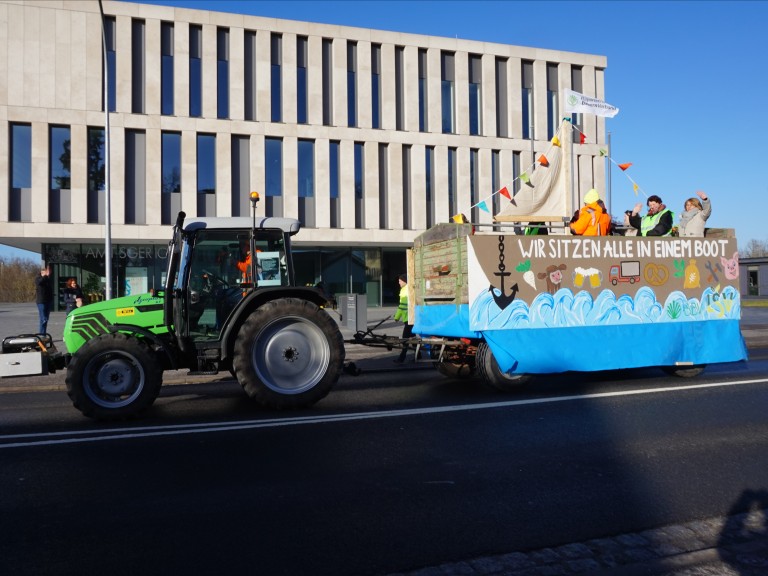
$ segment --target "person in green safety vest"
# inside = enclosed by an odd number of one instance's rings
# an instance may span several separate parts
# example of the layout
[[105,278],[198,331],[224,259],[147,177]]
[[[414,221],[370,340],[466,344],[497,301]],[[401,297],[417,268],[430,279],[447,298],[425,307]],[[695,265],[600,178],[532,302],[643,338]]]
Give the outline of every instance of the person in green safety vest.
[[640,203],[636,204],[629,217],[629,221],[630,225],[638,230],[640,236],[670,236],[674,220],[674,213],[665,206],[658,195],[653,195],[647,198],[648,213],[641,217],[639,214],[642,207]]
[[[399,304],[394,316],[394,320],[404,322],[403,332],[401,338],[405,340],[412,337],[413,324],[409,324],[408,311],[408,292],[407,277],[405,274],[401,274],[398,279],[400,288],[399,297]],[[393,361],[399,364],[405,361],[409,345],[405,342],[398,358]]]

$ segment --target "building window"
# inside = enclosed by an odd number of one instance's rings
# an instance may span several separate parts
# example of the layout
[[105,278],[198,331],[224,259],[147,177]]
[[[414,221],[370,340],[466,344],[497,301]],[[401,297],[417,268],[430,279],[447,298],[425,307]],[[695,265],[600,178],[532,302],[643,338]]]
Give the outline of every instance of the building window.
[[547,139],[552,139],[557,131],[559,125],[558,104],[558,65],[549,63],[547,65]]
[[51,126],[49,142],[49,167],[50,183],[48,207],[48,222],[71,222],[71,213],[70,209],[71,203],[70,151],[71,139],[70,128],[66,126]]
[[297,39],[297,100],[297,122],[305,125],[308,121],[308,78],[307,74],[308,48],[308,38],[300,35]]
[[479,209],[477,205],[479,202],[479,153],[478,149],[470,149],[469,153],[470,167],[469,165],[470,177],[469,181],[470,187],[470,202],[472,207],[471,210],[470,218],[472,222],[479,222]]
[[[115,17],[106,17],[104,21],[104,31],[106,47],[107,71],[107,84],[108,110],[113,113],[116,109],[116,21]],[[102,111],[104,108],[104,103],[102,100]]]
[[339,158],[340,141],[330,141],[329,154],[329,176],[330,180],[329,184],[330,188],[329,192],[330,198],[330,228],[339,228],[341,224],[339,195],[340,181],[339,177],[340,173]]
[[10,146],[11,150],[10,163],[10,171],[9,222],[32,222],[32,155],[31,124],[10,124]]
[[347,47],[347,96],[348,118],[348,127],[357,127],[357,73],[357,44],[353,42],[348,42]]
[[[491,150],[491,177],[492,193],[497,191],[502,187],[500,181],[500,150]],[[502,194],[493,194],[492,201],[492,214],[499,214],[501,207],[501,202]],[[494,227],[494,231],[499,231],[500,227]]]
[[521,172],[522,174],[521,161],[521,152],[513,152],[512,163],[512,178],[514,183],[512,192],[513,196],[518,192],[519,192],[522,186],[522,183],[519,179]]
[[427,49],[418,49],[418,77],[419,119],[419,132],[425,132],[428,130],[428,94],[427,85]]
[[315,143],[311,140],[298,140],[298,199],[299,219],[305,227],[315,227],[315,202],[314,198],[315,182]]
[[508,92],[507,87],[508,82],[507,77],[507,59],[497,58],[495,64],[496,64],[495,71],[496,107],[497,136],[506,138],[510,136],[508,128],[509,124]]
[[216,216],[216,139],[215,135],[209,134],[197,134],[197,215],[202,217],[207,216]]
[[229,118],[229,29],[225,28],[217,28],[217,118],[221,119],[225,119]]
[[372,113],[372,128],[377,129],[381,128],[381,44],[373,44],[371,50],[371,91]]
[[403,216],[402,226],[404,230],[412,229],[411,206],[412,201],[411,186],[411,146],[405,144],[402,149],[402,194]]
[[282,122],[282,75],[281,71],[282,59],[282,36],[278,34],[271,34],[271,54],[270,58],[271,64],[271,122]]
[[191,117],[202,117],[202,26],[190,26],[189,31],[190,50],[189,61],[189,95],[190,99],[189,108],[189,113]]
[[365,227],[364,176],[364,144],[360,142],[354,142],[354,178],[355,200],[355,228],[361,229]]
[[448,200],[449,218],[457,213],[457,164],[456,160],[457,156],[457,148],[448,148],[447,166],[448,170]]
[[[583,71],[582,67],[576,66],[571,67],[571,84],[572,90],[583,94],[583,77],[582,73]],[[577,128],[577,130],[572,130],[573,141],[577,143],[580,142],[580,136],[584,129],[583,122],[583,114],[573,112],[571,116],[571,122],[573,126]]]
[[265,216],[283,216],[283,205],[282,198],[283,186],[282,167],[283,163],[282,156],[282,140],[278,138],[265,138],[265,177],[266,195]]
[[161,203],[161,223],[165,225],[174,224],[176,216],[181,209],[181,134],[176,132],[163,132],[161,136],[161,164],[162,168]]
[[522,130],[524,139],[533,139],[533,62],[529,61],[523,61],[521,68],[522,102]]
[[146,224],[146,136],[143,131],[125,130],[125,161],[126,165],[125,176],[125,224]]
[[333,54],[332,50],[333,44],[333,40],[324,38],[322,41],[322,97],[323,125],[328,126],[332,125],[333,121],[333,72]]
[[442,122],[442,133],[455,133],[455,106],[454,102],[455,86],[455,57],[453,53],[441,52],[441,100]]
[[405,100],[403,72],[404,68],[405,49],[401,46],[395,46],[395,130],[404,130],[404,116],[403,109]]
[[232,146],[231,157],[232,191],[231,208],[233,216],[249,216],[250,184],[250,138],[247,136],[241,136],[233,135],[231,142]]
[[481,89],[482,83],[482,58],[478,55],[470,55],[468,62],[469,86],[469,129],[471,135],[479,135],[482,130],[482,93]]
[[246,120],[256,120],[256,53],[256,33],[252,31],[246,31],[244,35],[244,116]]
[[388,145],[380,142],[378,152],[379,198],[379,229],[389,229],[388,199]]
[[145,113],[145,39],[145,22],[142,20],[132,20],[132,51],[131,55],[132,61],[132,113]]
[[430,146],[425,148],[425,161],[426,205],[426,212],[427,220],[426,227],[429,228],[433,226],[435,222],[435,200],[434,177],[434,147]]
[[174,25],[164,21],[161,25],[161,115],[174,115]]
[[103,224],[104,220],[105,208],[104,204],[105,200],[103,192],[105,188],[104,131],[102,128],[88,128],[88,161],[87,222]]

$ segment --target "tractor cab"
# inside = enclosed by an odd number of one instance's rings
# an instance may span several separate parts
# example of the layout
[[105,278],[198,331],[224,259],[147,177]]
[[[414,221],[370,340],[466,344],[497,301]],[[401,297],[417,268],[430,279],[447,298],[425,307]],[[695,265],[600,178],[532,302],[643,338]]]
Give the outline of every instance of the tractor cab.
[[253,292],[276,291],[294,284],[294,274],[290,250],[290,238],[300,230],[300,222],[294,219],[270,217],[251,218],[247,217],[218,217],[185,219],[183,211],[178,218],[170,245],[166,292],[166,323],[172,329],[181,348],[189,352],[195,348],[218,347],[226,329]]

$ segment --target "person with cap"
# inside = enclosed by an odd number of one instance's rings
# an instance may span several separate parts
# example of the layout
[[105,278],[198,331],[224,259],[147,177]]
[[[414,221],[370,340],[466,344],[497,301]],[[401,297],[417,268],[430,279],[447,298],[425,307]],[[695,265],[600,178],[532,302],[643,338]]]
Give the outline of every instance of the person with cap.
[[598,192],[594,189],[590,189],[584,197],[584,206],[579,210],[578,217],[570,225],[571,232],[576,235],[593,236],[607,235],[609,231],[610,216],[606,214],[601,204]]
[[674,213],[665,206],[659,196],[655,195],[650,195],[647,200],[648,211],[646,215],[641,217],[639,214],[642,207],[640,203],[636,204],[629,216],[629,221],[630,225],[638,230],[641,236],[667,236],[671,235],[674,219]]
[[[409,324],[408,311],[408,293],[407,276],[401,273],[398,278],[400,288],[399,297],[399,304],[394,316],[394,320],[404,322],[403,332],[401,338],[406,340],[412,337],[413,324]],[[405,361],[409,346],[407,342],[403,342],[403,347],[399,356],[394,362],[400,364]]]

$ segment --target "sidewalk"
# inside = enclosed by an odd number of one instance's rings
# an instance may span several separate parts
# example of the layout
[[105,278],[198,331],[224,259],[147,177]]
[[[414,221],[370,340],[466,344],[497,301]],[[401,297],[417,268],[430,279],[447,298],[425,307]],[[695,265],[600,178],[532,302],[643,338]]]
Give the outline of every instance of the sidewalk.
[[[431,362],[413,363],[413,352],[409,351],[408,360],[403,364],[395,364],[394,360],[399,353],[398,349],[388,350],[383,346],[369,346],[348,343],[354,339],[356,331],[366,331],[361,327],[355,326],[354,320],[343,319],[338,310],[328,310],[329,315],[339,324],[339,328],[346,344],[346,362],[354,362],[357,367],[363,370],[402,370],[431,367]],[[31,303],[0,303],[0,339],[21,334],[31,334],[37,331],[38,318],[36,305]],[[768,348],[768,308],[758,308],[742,307],[741,331],[748,349]],[[379,336],[399,338],[403,331],[403,324],[393,320],[397,306],[386,306],[367,309],[367,329]],[[52,312],[48,322],[48,330],[58,350],[66,353],[66,347],[62,338],[66,316],[64,312]],[[167,381],[171,378],[179,378],[184,371],[173,374],[166,373],[162,380]],[[198,376],[192,381],[199,382]]]
[[[346,343],[345,347],[346,357],[346,364],[350,369],[365,372],[399,371],[432,368],[432,362],[413,362],[413,351],[409,351],[406,363],[398,364],[393,361],[399,355],[399,349],[388,350],[384,347],[377,347]],[[38,312],[35,303],[0,303],[0,339],[10,336],[36,333],[38,326]],[[64,390],[64,371],[53,375],[12,378],[0,378],[0,392],[27,390],[32,383],[35,390]],[[396,307],[368,308],[368,328],[374,328],[377,335],[400,338],[404,324],[393,320]],[[186,369],[175,371],[166,371],[163,376],[163,384],[189,384],[232,378],[227,371],[214,376],[189,376]],[[66,316],[63,311],[50,313],[48,329],[59,352],[67,352],[62,337]],[[337,310],[329,310],[329,314],[338,323],[345,342],[353,339],[357,330],[355,326],[343,320]]]

